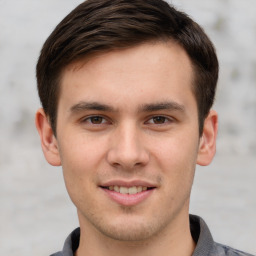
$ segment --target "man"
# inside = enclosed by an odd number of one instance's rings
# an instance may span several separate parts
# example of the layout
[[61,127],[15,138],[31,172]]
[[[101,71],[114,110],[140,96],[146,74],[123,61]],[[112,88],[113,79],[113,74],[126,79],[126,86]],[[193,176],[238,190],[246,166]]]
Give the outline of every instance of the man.
[[213,45],[201,28],[187,16],[161,0],[88,0],[77,7],[58,25],[44,44],[37,66],[37,75],[38,89],[43,108],[36,112],[36,125],[41,138],[42,148],[47,161],[54,166],[62,166],[66,186],[71,199],[77,208],[80,227],[72,232],[65,243],[62,251],[53,255],[77,256],[88,255],[185,255],[249,255],[214,242],[206,224],[200,217],[189,215],[189,202],[196,164],[208,165],[214,156],[218,121],[217,114],[212,108],[218,76],[218,62]]

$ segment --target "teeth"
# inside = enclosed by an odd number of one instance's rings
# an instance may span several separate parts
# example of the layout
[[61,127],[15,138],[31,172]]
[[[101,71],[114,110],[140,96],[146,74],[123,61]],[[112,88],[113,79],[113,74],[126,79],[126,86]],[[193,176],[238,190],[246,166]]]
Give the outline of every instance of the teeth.
[[128,194],[129,189],[125,187],[120,187],[120,193],[123,194]]
[[129,194],[136,194],[137,193],[137,189],[134,185],[134,187],[130,187],[128,190]]
[[117,192],[123,194],[130,194],[130,195],[139,193],[143,191],[146,191],[147,189],[147,187],[138,186],[136,187],[137,186],[129,187],[130,188],[121,186],[120,187],[115,185],[116,186],[109,186],[108,188],[109,190]]

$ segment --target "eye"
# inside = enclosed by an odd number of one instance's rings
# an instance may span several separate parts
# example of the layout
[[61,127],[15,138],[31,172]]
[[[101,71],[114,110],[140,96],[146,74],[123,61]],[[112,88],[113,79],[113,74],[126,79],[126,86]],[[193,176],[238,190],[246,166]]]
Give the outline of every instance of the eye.
[[154,123],[157,124],[162,124],[166,122],[167,120],[167,118],[162,116],[157,116],[152,118]]
[[102,124],[107,123],[107,121],[104,117],[100,116],[90,116],[83,120],[83,122],[95,125],[99,125]]
[[147,121],[147,123],[152,124],[164,124],[171,121],[169,118],[162,116],[155,116],[153,117]]

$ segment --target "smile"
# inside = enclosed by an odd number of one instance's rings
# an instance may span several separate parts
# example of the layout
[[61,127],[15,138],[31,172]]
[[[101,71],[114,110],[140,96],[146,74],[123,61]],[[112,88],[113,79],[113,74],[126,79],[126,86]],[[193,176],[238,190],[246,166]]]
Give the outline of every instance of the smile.
[[115,184],[107,184],[99,187],[104,191],[104,192],[106,196],[116,203],[120,205],[127,206],[134,206],[141,203],[151,196],[154,191],[155,191],[156,187],[155,187],[150,184],[138,184],[139,182],[136,184],[122,184],[122,185],[115,182]]
[[115,192],[123,194],[127,194],[131,195],[139,193],[143,191],[146,191],[153,188],[149,187],[141,186],[134,186],[130,187],[118,186],[116,185],[114,186],[102,187],[111,191],[115,191]]

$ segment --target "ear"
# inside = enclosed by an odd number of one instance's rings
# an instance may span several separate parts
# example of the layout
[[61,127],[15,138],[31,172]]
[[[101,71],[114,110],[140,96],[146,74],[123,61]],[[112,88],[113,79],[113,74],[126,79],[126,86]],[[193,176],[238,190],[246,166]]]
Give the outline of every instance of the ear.
[[41,108],[36,112],[35,121],[36,127],[40,136],[42,149],[45,157],[49,164],[53,165],[54,166],[60,166],[61,164],[57,141],[54,134],[50,124],[47,116],[42,108]]
[[209,165],[211,162],[215,154],[216,150],[216,140],[218,128],[218,116],[216,111],[212,110],[211,109],[207,117],[204,122],[203,133],[200,139],[198,154],[197,160],[197,164],[204,166]]

